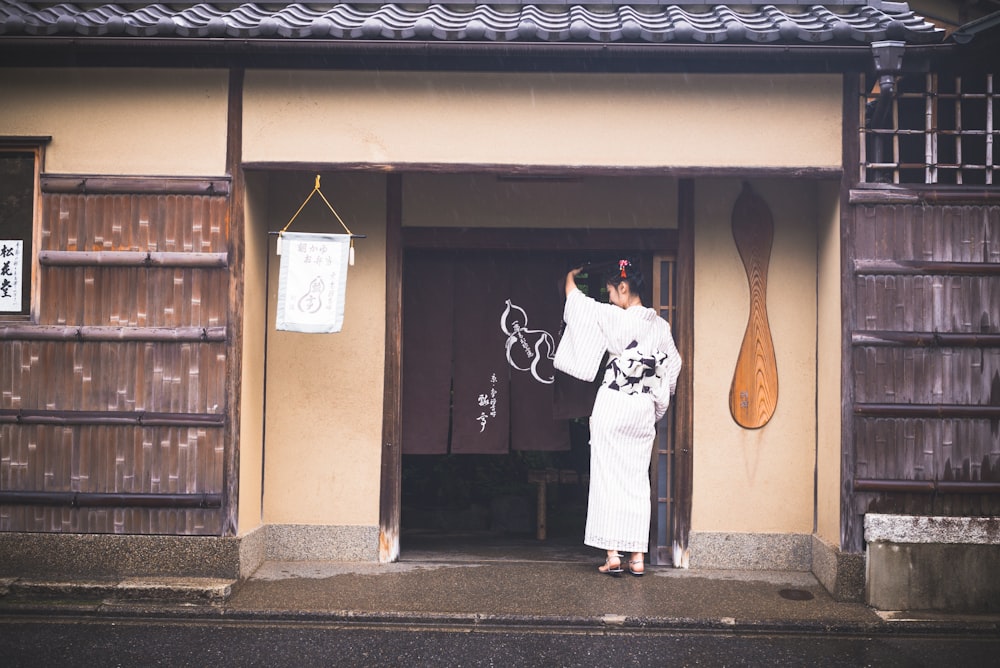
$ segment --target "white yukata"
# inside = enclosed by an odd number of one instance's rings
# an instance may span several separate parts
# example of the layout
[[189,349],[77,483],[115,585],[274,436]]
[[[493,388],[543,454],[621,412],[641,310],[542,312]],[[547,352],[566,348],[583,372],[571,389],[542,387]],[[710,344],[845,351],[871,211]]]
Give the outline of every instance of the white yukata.
[[651,506],[649,468],[655,436],[655,424],[666,412],[681,369],[681,360],[672,337],[669,324],[652,309],[636,305],[627,309],[593,300],[574,289],[567,297],[563,317],[566,327],[554,360],[557,369],[582,380],[594,380],[605,351],[610,354],[590,419],[591,458],[589,498],[584,543],[595,548],[628,552],[647,552]]

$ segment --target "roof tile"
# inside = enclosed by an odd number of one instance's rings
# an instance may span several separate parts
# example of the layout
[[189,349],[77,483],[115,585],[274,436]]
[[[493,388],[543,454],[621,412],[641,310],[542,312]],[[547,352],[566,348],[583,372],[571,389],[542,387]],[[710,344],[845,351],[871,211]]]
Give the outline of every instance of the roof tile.
[[239,38],[357,40],[603,42],[692,43],[807,43],[862,44],[888,39],[919,43],[943,41],[945,32],[911,12],[906,4],[873,0],[872,4],[788,5],[719,5],[710,7],[646,4],[641,0],[628,4],[592,6],[582,4],[546,5],[430,4],[410,8],[395,4],[300,4],[261,5],[252,3],[120,4],[89,5],[0,0],[0,35],[128,37]]

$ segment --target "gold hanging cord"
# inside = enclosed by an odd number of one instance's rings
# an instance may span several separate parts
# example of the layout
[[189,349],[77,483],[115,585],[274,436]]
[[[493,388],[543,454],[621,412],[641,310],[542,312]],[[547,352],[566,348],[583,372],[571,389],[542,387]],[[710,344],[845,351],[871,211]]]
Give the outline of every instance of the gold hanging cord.
[[327,199],[320,189],[320,182],[321,178],[318,173],[315,178],[315,184],[313,189],[303,202],[295,213],[284,227],[278,232],[279,238],[291,225],[315,194],[319,194],[323,201],[350,237],[350,264],[353,265],[354,247],[354,238],[365,238],[365,235],[354,235]]

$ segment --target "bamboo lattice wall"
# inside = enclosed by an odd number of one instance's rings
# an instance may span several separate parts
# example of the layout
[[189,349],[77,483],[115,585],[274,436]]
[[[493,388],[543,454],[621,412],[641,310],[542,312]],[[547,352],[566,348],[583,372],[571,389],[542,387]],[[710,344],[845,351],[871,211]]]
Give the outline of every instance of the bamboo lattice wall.
[[222,533],[223,470],[229,273],[227,266],[228,190],[213,194],[163,194],[163,185],[147,179],[141,193],[95,194],[43,191],[37,324],[0,323],[0,531],[18,531],[214,535]]
[[845,548],[861,549],[861,519],[866,512],[976,516],[1000,514],[1000,206],[881,204],[855,207],[848,254],[854,289],[846,298],[852,347],[850,370],[853,421],[850,452],[844,463],[850,501],[844,517]]

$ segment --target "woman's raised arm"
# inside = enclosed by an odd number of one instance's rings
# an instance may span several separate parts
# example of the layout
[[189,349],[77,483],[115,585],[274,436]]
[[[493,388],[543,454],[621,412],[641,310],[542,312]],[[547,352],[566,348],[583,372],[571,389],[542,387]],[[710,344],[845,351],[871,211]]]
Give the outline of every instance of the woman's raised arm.
[[566,274],[565,289],[565,293],[567,297],[573,290],[577,288],[575,280],[576,276],[582,271],[582,266],[571,270]]

